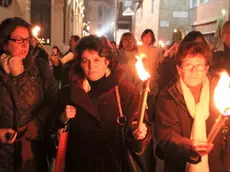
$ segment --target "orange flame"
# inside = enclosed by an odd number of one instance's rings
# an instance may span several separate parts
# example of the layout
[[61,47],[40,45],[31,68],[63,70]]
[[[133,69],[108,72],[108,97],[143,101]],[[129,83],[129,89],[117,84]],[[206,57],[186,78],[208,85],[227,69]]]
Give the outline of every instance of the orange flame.
[[150,74],[146,71],[142,62],[142,59],[145,57],[142,57],[136,56],[137,61],[135,65],[137,72],[141,80],[144,81],[150,78]]
[[225,116],[229,116],[230,114],[230,87],[229,89],[230,83],[230,78],[227,72],[222,72],[221,75],[220,80],[219,80],[214,92],[214,98],[215,104],[218,110]]
[[39,30],[40,32],[40,27],[39,26],[35,26],[32,31],[33,36],[37,37]]

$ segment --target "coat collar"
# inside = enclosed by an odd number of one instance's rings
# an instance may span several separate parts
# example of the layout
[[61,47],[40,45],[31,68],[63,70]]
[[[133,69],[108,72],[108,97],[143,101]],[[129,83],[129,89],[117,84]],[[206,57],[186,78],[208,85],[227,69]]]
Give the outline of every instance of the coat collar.
[[102,123],[101,117],[97,110],[98,108],[98,99],[102,97],[100,96],[112,89],[121,81],[123,70],[118,66],[113,66],[111,74],[106,78],[98,85],[94,88],[93,88],[87,93],[83,90],[82,85],[83,76],[79,74],[77,75],[72,76],[72,84],[70,85],[71,101],[82,108],[91,115],[99,122]]
[[[209,132],[219,113],[217,109],[215,107],[213,99],[214,91],[215,88],[219,79],[216,75],[212,73],[208,73],[208,76],[207,74],[210,84],[210,113],[209,117],[206,122],[207,126],[207,132]],[[189,113],[188,112],[184,98],[182,94],[181,86],[180,85],[178,81],[173,83],[169,86],[168,91],[171,96],[180,107],[187,113]]]

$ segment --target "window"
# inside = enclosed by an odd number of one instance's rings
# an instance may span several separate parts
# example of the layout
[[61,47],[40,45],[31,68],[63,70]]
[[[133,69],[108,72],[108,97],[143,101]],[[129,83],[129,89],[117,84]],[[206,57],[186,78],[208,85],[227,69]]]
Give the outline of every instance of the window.
[[103,7],[101,6],[99,6],[98,11],[98,16],[99,20],[103,19]]
[[154,4],[155,0],[152,0],[152,9],[151,11],[153,14],[154,10]]

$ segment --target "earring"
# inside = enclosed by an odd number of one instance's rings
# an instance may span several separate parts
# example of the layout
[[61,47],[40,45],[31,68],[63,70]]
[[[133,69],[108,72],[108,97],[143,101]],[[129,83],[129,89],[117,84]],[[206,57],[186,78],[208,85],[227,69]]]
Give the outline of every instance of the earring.
[[105,73],[106,78],[107,77],[111,74],[111,70],[107,67]]

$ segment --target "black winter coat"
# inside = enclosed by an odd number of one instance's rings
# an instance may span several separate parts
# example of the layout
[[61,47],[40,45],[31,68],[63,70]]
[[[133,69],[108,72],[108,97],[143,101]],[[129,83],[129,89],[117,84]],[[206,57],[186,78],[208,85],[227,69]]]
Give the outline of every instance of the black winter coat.
[[212,65],[211,66],[210,70],[212,71],[215,70],[213,71],[217,70],[224,69],[228,72],[229,75],[230,73],[230,49],[225,46],[224,51],[218,51],[213,53]]
[[[121,141],[120,128],[117,122],[117,118],[119,115],[117,102],[115,96],[115,92],[114,88],[116,84],[118,84],[121,97],[121,102],[124,115],[128,118],[128,123],[125,129],[126,142],[129,147],[137,152],[142,152],[149,141],[150,141],[151,137],[150,127],[148,125],[148,133],[146,138],[141,141],[136,141],[133,137],[129,126],[131,122],[138,119],[138,104],[140,96],[138,92],[134,86],[128,82],[124,81],[118,82],[118,72],[112,72],[111,75],[106,78],[101,79],[96,85],[91,85],[91,89],[87,94],[82,88],[79,83],[81,83],[81,77],[76,77],[69,89],[67,86],[60,95],[59,114],[63,112],[65,108],[65,105],[70,104],[75,106],[77,110],[76,118],[70,120],[70,127],[66,159],[66,170],[69,172],[75,171],[94,172],[121,172],[121,146],[120,148]],[[133,169],[126,169],[127,172],[131,172]]]
[[56,90],[54,78],[52,72],[48,66],[47,62],[42,59],[38,59],[34,60],[30,57],[26,57],[24,60],[24,65],[25,71],[18,76],[14,77],[6,73],[1,67],[0,70],[0,128],[11,128],[16,129],[25,125],[32,120],[35,121],[38,132],[36,139],[30,140],[33,157],[31,161],[24,164],[23,171],[21,166],[22,164],[21,151],[21,141],[17,141],[10,145],[8,144],[0,144],[0,172],[27,171],[33,172],[38,171],[47,171],[47,164],[46,159],[45,146],[43,140],[44,133],[46,132],[45,129],[48,116],[52,108],[51,104],[53,96],[56,94]]

